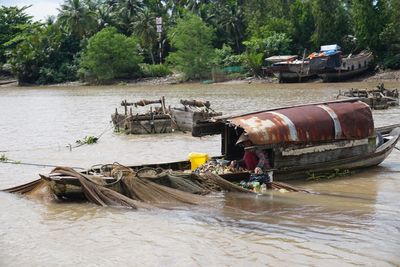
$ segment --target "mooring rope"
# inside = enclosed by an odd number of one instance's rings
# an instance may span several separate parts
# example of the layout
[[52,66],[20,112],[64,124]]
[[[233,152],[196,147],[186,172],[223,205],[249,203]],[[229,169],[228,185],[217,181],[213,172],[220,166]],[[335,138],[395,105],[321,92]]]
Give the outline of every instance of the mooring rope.
[[[23,165],[35,166],[42,167],[50,167],[54,168],[59,166],[60,165],[43,164],[39,163],[35,163],[23,162],[10,159],[6,159],[8,160],[0,160],[0,163],[8,164]],[[85,168],[79,167],[72,167],[70,168],[76,169],[85,170]]]

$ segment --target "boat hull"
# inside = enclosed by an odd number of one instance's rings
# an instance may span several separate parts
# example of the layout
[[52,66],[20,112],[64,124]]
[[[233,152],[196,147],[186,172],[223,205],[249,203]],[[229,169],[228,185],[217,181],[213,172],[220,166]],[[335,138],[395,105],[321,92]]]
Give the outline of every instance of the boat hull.
[[[385,136],[386,141],[378,147],[372,152],[329,161],[306,164],[302,164],[273,169],[273,181],[303,180],[314,175],[326,174],[334,173],[338,171],[346,171],[359,170],[378,165],[383,162],[395,147],[400,138],[400,129],[398,124],[391,127],[383,127],[376,130],[381,134]],[[85,199],[78,179],[73,177],[57,176],[45,177],[48,181],[51,189],[56,196],[61,198],[76,199]],[[103,165],[83,172],[82,173],[88,175],[102,175],[102,178],[96,181],[96,183],[102,184],[115,191],[122,192],[122,188],[115,178],[111,177],[111,170],[112,164],[108,167]],[[190,161],[179,161],[177,162],[162,163],[133,166],[128,166],[136,172],[146,169],[149,170],[164,169],[168,169],[176,171],[185,171],[190,170]],[[239,182],[250,177],[250,172],[233,173],[221,174],[220,176],[226,180],[232,182]],[[217,159],[222,157],[215,157]]]
[[313,73],[314,74],[303,74],[292,72],[275,72],[273,73],[276,78],[278,78],[279,82],[284,83],[288,83],[305,82],[309,80],[317,77],[317,75]]
[[369,67],[366,67],[358,69],[352,71],[350,70],[341,70],[328,72],[320,73],[317,75],[325,82],[335,82],[344,81],[355,77],[360,75],[365,72],[369,69]]

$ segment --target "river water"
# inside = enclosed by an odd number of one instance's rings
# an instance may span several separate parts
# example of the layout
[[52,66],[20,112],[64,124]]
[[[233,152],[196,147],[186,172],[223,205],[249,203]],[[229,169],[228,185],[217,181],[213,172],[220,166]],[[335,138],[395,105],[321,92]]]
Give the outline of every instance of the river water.
[[[204,206],[166,210],[132,211],[127,209],[105,208],[86,203],[59,203],[44,199],[33,199],[0,192],[0,266],[302,266],[355,266],[400,266],[400,151],[395,151],[379,166],[346,178],[337,178],[324,181],[300,182],[301,187],[321,193],[315,194],[269,192],[264,196],[230,194],[212,196],[212,203]],[[154,86],[68,87],[5,87],[0,89],[0,154],[23,163],[73,166],[87,168],[94,164],[118,162],[125,164],[135,164],[183,160],[193,151],[217,155],[221,152],[218,136],[195,138],[183,133],[147,136],[130,136],[113,133],[110,129],[110,115],[122,100],[156,99],[164,95],[168,105],[178,105],[180,99],[210,100],[214,109],[229,115],[287,105],[332,100],[341,88],[373,88],[376,83],[351,83],[331,84],[309,83],[305,84],[214,84],[210,85],[190,84]],[[37,178],[39,173],[48,173],[52,168],[18,164],[0,164],[0,189],[24,183]],[[378,126],[400,122],[400,108],[374,112],[375,122]],[[90,135],[104,133],[97,144],[80,147],[71,151],[65,146]],[[388,84],[387,88],[400,87],[400,83]]]

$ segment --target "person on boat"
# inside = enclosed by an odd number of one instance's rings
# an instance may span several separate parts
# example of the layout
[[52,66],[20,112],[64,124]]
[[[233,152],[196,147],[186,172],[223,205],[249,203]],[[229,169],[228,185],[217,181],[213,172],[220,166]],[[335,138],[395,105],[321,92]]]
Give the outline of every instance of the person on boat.
[[259,149],[249,150],[251,149],[245,149],[254,145],[250,140],[247,135],[243,133],[239,138],[235,144],[243,147],[245,151],[242,160],[236,160],[232,161],[230,165],[232,168],[241,167],[254,172],[256,174],[261,174],[270,169],[271,168],[268,157],[265,152]]

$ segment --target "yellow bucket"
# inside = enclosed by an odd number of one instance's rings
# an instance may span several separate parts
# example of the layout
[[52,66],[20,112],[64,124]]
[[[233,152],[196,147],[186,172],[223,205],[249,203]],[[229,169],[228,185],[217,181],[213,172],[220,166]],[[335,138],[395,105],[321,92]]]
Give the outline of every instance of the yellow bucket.
[[207,162],[208,158],[208,154],[204,153],[200,153],[192,152],[190,153],[189,153],[188,157],[191,164],[191,170],[195,170],[196,169],[200,166]]

